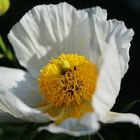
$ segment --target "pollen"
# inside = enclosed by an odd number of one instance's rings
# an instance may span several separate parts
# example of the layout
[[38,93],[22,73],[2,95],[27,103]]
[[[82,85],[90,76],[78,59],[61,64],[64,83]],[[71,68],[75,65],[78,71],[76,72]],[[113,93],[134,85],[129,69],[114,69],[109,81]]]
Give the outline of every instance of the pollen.
[[[72,111],[65,111],[64,116],[60,119],[58,120],[62,120],[62,118],[68,118],[65,116],[72,116],[78,118],[83,114],[83,110],[81,114],[80,111],[78,112],[80,106],[82,106],[80,107],[87,106],[84,108],[90,108],[90,104],[91,98],[95,90],[97,77],[97,68],[95,64],[91,62],[86,58],[77,54],[61,54],[60,56],[56,58],[52,58],[48,64],[43,67],[40,71],[39,80],[38,78],[39,91],[40,93],[47,105],[50,105],[57,110],[57,108],[61,110],[71,110],[72,108]],[[48,110],[47,114],[48,113],[52,115],[56,113],[53,113]],[[91,112],[91,109],[84,109],[86,110],[90,110]],[[73,113],[65,113],[67,112],[73,112]],[[76,113],[74,114],[75,111]]]

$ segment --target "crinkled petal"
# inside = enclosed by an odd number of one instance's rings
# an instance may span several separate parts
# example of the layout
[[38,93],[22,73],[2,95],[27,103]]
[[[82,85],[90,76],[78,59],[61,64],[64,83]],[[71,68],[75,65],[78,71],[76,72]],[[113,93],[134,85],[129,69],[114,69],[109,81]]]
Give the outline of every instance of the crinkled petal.
[[36,80],[32,78],[30,74],[22,70],[18,69],[2,67],[0,67],[0,89],[1,91],[5,90],[9,90],[11,92],[19,98],[25,103],[30,106],[36,106],[41,101],[41,97],[38,93],[37,82]]
[[89,59],[93,61],[92,62],[96,64],[98,68],[100,68],[101,62],[101,57],[100,59],[101,53],[101,51],[99,45],[100,45],[98,41],[99,41],[97,37],[96,30],[96,28],[93,17],[96,18],[101,19],[99,20],[103,21],[107,20],[107,12],[104,8],[103,10],[102,8],[97,6],[97,7],[90,8],[86,9],[84,9],[85,13],[86,11],[88,15],[88,25],[90,29],[91,30],[87,33],[90,34],[90,47],[91,51],[89,51],[88,56],[89,54]]
[[0,89],[0,109],[1,111],[6,112],[10,114],[16,118],[26,121],[41,123],[42,122],[48,122],[49,120],[47,116],[42,114],[41,112],[35,109],[33,109],[28,106],[22,102],[22,101],[9,91],[1,91]]
[[[18,23],[13,27],[8,36],[10,41],[12,44],[14,48],[17,57],[21,65],[25,67],[31,72],[34,77],[37,77],[40,69],[41,69],[41,67],[48,63],[51,57],[56,57],[62,53],[78,53],[80,54],[88,57],[92,50],[90,46],[90,41],[92,37],[91,38],[90,30],[88,13],[82,10],[77,10],[73,7],[70,5],[66,3],[60,3],[56,5],[40,5],[35,7],[23,16],[19,23]],[[93,10],[93,14],[104,15],[101,13],[105,13],[99,8]],[[92,58],[91,55],[90,58]]]
[[[123,21],[118,21],[115,19],[107,21],[102,21],[98,18],[94,18],[95,26],[96,30],[96,34],[99,40],[98,40],[100,45],[100,41],[104,41],[111,46],[112,46],[116,47],[118,52],[119,58],[121,68],[121,72],[122,78],[126,72],[127,72],[129,59],[129,50],[131,45],[130,43],[134,34],[134,31],[131,29],[127,29]],[[106,50],[105,46],[100,46],[103,52],[104,52],[105,48]]]
[[[128,48],[130,47],[130,42],[132,38],[133,34],[133,30],[127,30],[127,29],[122,22],[112,20],[108,21],[103,21],[96,17],[93,18],[95,30],[100,50],[101,50],[101,57],[100,55],[101,62],[97,83],[96,89],[95,93],[93,97],[93,103],[92,103],[94,108],[98,113],[103,114],[107,112],[112,108],[119,93],[120,87],[121,79],[124,74],[124,69],[127,64],[128,66],[128,61],[125,61],[124,65],[122,65],[122,60],[124,59],[119,59],[125,57],[120,50],[124,48],[124,46]],[[126,51],[124,51],[124,55],[125,54],[129,53]],[[121,45],[120,41],[121,42],[123,43]]]
[[[107,45],[106,52],[102,55],[103,63],[100,69],[96,85],[96,90],[93,96],[93,101],[92,103],[94,110],[100,114],[103,114],[107,112],[112,108],[119,93],[120,87],[121,77],[121,73],[119,60],[116,48]],[[106,45],[105,43],[104,45]]]
[[84,9],[82,10],[86,12],[87,12],[90,18],[93,16],[98,16],[96,17],[100,18],[100,20],[107,20],[107,13],[106,9],[102,9],[101,7],[97,6],[95,7]]
[[22,70],[10,68],[0,67],[0,75],[1,73],[0,80],[0,110],[1,110],[6,113],[5,114],[1,114],[1,117],[5,115],[5,121],[7,117],[8,119],[10,114],[19,119],[22,119],[26,121],[41,122],[49,121],[47,120],[49,119],[40,112],[40,111],[30,108],[29,106],[35,107],[40,103],[41,99],[38,93],[37,94],[38,91],[36,81],[26,72]]
[[112,112],[108,112],[105,116],[101,116],[100,121],[102,121],[104,123],[109,123],[124,122],[129,122],[139,126],[140,128],[140,119],[137,115],[130,113],[120,113]]
[[94,113],[89,113],[91,114],[88,114],[81,118],[80,120],[74,119],[73,118],[65,120],[64,122],[59,125],[58,126],[54,124],[50,124],[49,126],[45,126],[41,127],[38,129],[39,131],[43,130],[47,130],[53,133],[64,133],[74,136],[78,136],[90,134],[94,134],[99,129],[99,125],[97,117]]

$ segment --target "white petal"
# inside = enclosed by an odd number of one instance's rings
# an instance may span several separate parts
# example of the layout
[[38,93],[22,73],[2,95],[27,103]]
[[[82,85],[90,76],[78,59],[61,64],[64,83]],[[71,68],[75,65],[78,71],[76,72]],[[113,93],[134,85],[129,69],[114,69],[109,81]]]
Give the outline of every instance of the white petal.
[[104,123],[109,123],[124,122],[130,122],[134,124],[139,126],[140,128],[140,119],[137,115],[130,113],[120,113],[112,112],[108,112],[105,116],[101,116],[100,121],[102,121]]
[[89,28],[88,34],[90,34],[90,49],[88,48],[86,48],[90,50],[88,53],[89,57],[89,58],[92,62],[96,64],[98,68],[100,68],[101,62],[101,57],[100,59],[101,53],[97,36],[96,32],[96,28],[95,23],[93,17],[95,18],[99,18],[102,22],[103,21],[107,19],[107,12],[106,10],[101,8],[97,6],[97,7],[90,8],[86,9],[83,10],[88,13],[88,18],[89,16],[88,20]]
[[119,60],[117,52],[115,48],[111,46],[106,46],[106,51],[103,55],[102,57],[103,59],[103,63],[100,69],[98,77],[97,82],[96,90],[93,97],[93,107],[96,111],[97,112],[103,114],[110,110],[114,104],[117,96],[118,96],[120,88],[121,77],[120,66]]
[[[115,20],[115,19],[107,21],[101,21],[100,19],[96,18],[94,18],[95,25],[96,31],[96,33],[97,35],[99,39],[100,37],[100,41],[104,41],[111,46],[112,46],[116,47],[118,52],[120,64],[121,66],[121,70],[122,78],[126,72],[128,68],[129,56],[130,43],[134,34],[134,31],[131,29],[127,29],[125,25],[124,26],[124,22]],[[102,46],[102,50],[106,49],[104,48],[106,47]],[[100,42],[99,43],[100,45]]]
[[[70,5],[66,3],[61,3],[57,5],[42,5],[34,7],[34,8],[24,15],[20,22],[15,25],[10,32],[8,36],[10,41],[11,42],[13,46],[18,59],[21,65],[25,67],[31,72],[34,77],[37,77],[40,69],[43,65],[47,64],[51,56],[52,57],[56,57],[62,53],[78,53],[85,56],[89,57],[89,53],[91,52],[90,43],[91,36],[90,31],[89,20],[88,13],[82,10],[76,11],[76,9]],[[96,9],[98,10],[94,10],[93,14],[100,13],[105,13],[99,8]]]
[[1,111],[6,112],[19,119],[21,119],[25,121],[38,122],[36,123],[45,122],[49,121],[47,116],[42,114],[41,112],[35,109],[30,108],[30,107],[25,104],[18,98],[13,94],[11,92],[7,91],[1,91],[0,89],[0,110],[3,110]]
[[79,120],[71,118],[72,119],[68,119],[58,126],[54,125],[56,124],[51,124],[48,126],[41,127],[40,126],[39,131],[43,130],[47,130],[53,133],[64,133],[74,136],[78,136],[90,134],[94,134],[99,128],[99,124],[97,118],[97,116],[95,114],[91,113],[89,114],[88,114],[83,117]]
[[30,106],[36,106],[41,101],[41,97],[38,93],[37,81],[31,77],[28,73],[22,70],[10,68],[2,67],[0,67],[0,90],[8,90],[10,91],[23,101],[25,103]]
[[[103,114],[107,112],[112,108],[119,93],[120,87],[121,79],[124,74],[123,70],[126,65],[128,65],[128,61],[125,61],[124,65],[122,65],[122,60],[124,60],[119,57],[123,58],[124,57],[121,52],[120,50],[124,48],[124,46],[129,49],[130,45],[130,41],[132,37],[133,33],[132,30],[127,30],[123,23],[122,22],[112,21],[104,21],[94,17],[93,19],[97,38],[100,50],[101,50],[101,54],[100,59],[102,59],[97,82],[96,90],[93,97],[93,103],[92,103],[94,108],[98,113]],[[128,53],[125,48],[123,53],[128,54]],[[119,42],[123,42],[122,44]]]

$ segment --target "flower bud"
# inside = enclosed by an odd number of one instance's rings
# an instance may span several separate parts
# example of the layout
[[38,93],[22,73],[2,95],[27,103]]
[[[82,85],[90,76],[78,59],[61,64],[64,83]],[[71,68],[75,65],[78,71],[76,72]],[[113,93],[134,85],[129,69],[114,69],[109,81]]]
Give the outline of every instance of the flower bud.
[[10,5],[10,1],[8,0],[0,0],[0,16],[7,12],[7,10],[8,10]]

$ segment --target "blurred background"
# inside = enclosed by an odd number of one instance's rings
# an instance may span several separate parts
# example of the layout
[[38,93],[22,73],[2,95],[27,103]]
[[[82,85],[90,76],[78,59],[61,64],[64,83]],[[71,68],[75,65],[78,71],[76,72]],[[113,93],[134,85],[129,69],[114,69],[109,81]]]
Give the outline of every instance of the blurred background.
[[[112,111],[123,112],[129,112],[134,113],[140,116],[140,90],[139,92],[140,86],[140,0],[116,0],[118,1],[110,0],[74,0],[65,1],[71,4],[78,9],[89,8],[97,5],[103,8],[107,9],[108,15],[108,19],[116,19],[124,21],[128,28],[133,28],[135,32],[135,35],[132,42],[132,46],[130,50],[130,56],[129,69],[122,81],[120,93],[118,97],[115,105],[112,109]],[[4,15],[0,16],[0,34],[7,48],[5,49],[0,48],[0,66],[15,67],[22,68],[13,54],[15,54],[7,38],[7,34],[15,23],[17,23],[24,14],[33,7],[39,4],[56,4],[63,1],[57,0],[10,0],[10,7],[8,11]],[[35,133],[37,126],[36,124],[14,124],[0,123],[0,140],[21,140],[19,139],[28,140],[55,140],[55,139],[59,140],[68,139],[72,140],[77,139],[83,139],[88,140],[88,137],[86,136],[78,138],[73,137],[63,134],[54,135],[46,131],[43,131],[39,133]],[[91,137],[92,140],[140,140],[140,129],[136,126],[129,123],[118,123],[116,124],[105,124],[107,125],[102,124],[102,126],[99,132]],[[9,55],[6,54],[9,53]]]

